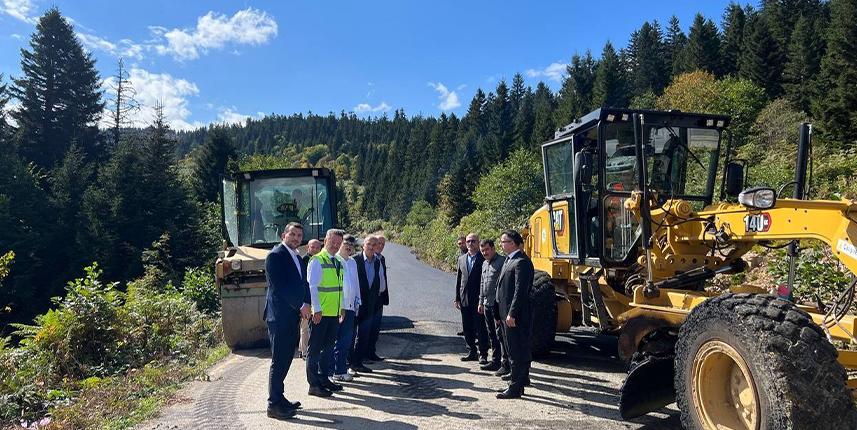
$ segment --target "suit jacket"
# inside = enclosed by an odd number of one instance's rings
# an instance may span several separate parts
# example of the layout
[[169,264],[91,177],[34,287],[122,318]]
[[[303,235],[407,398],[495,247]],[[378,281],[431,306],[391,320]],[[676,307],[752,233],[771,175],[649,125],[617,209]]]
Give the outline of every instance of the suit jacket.
[[379,307],[389,305],[389,293],[390,285],[388,281],[386,261],[383,255],[379,254],[376,254],[377,257],[380,257],[380,264],[384,274],[384,279],[386,287],[387,287],[385,291],[381,293]]
[[501,319],[511,316],[516,319],[516,327],[529,327],[531,323],[531,314],[530,291],[533,285],[534,273],[534,268],[530,259],[520,250],[504,265],[499,276],[497,298]]
[[474,306],[478,306],[481,286],[481,274],[484,257],[477,251],[476,258],[470,271],[467,267],[467,260],[468,254],[462,254],[458,259],[458,269],[456,285],[456,301],[459,301],[462,307]]
[[375,258],[374,266],[376,275],[373,283],[369,284],[364,255],[361,253],[354,257],[357,266],[358,280],[360,288],[361,304],[358,310],[358,319],[362,320],[370,316],[378,306],[379,301],[380,279],[378,275],[380,273],[381,263],[380,258]]
[[266,306],[264,312],[264,319],[269,322],[282,321],[289,321],[298,312],[304,303],[310,303],[310,296],[309,287],[286,247],[281,243],[274,247],[266,258],[265,271],[267,281]]

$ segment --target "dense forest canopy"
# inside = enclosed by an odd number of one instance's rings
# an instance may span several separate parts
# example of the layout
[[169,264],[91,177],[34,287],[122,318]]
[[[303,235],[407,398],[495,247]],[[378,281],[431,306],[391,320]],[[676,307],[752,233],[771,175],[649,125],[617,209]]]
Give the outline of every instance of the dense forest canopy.
[[[70,23],[54,8],[41,17],[21,58],[22,76],[0,78],[0,106],[17,100],[18,107],[0,118],[0,143],[5,149],[0,164],[0,253],[4,273],[0,305],[9,307],[1,321],[25,321],[49,307],[49,297],[61,295],[66,281],[80,275],[85,264],[98,260],[107,278],[128,281],[144,274],[144,250],[169,249],[168,272],[179,274],[187,267],[209,264],[219,243],[217,200],[220,175],[232,169],[301,166],[329,166],[335,171],[346,203],[340,210],[344,224],[364,229],[375,219],[403,225],[430,212],[451,231],[468,226],[521,226],[527,211],[500,211],[490,189],[521,184],[505,191],[521,198],[519,208],[533,208],[540,203],[539,145],[553,136],[555,129],[600,106],[678,109],[731,114],[738,153],[757,162],[769,160],[750,177],[757,181],[781,180],[791,161],[759,148],[792,147],[792,131],[802,119],[816,123],[818,159],[832,160],[817,175],[819,197],[852,195],[850,161],[857,134],[857,0],[767,0],[755,5],[730,4],[719,18],[697,15],[686,32],[675,16],[666,22],[646,21],[628,36],[618,35],[600,49],[573,54],[557,91],[542,82],[530,87],[519,73],[487,90],[477,89],[464,115],[409,116],[401,109],[389,116],[366,118],[350,113],[272,115],[235,125],[213,125],[193,131],[174,133],[160,115],[144,130],[123,129],[133,90],[102,92],[94,58],[83,49]],[[115,126],[108,130],[96,128],[106,106]],[[120,66],[113,85],[126,79]]]

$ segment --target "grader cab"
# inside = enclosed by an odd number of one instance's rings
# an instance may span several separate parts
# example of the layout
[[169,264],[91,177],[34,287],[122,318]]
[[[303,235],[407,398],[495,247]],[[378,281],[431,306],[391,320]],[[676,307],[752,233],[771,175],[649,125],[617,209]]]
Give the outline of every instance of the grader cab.
[[[846,370],[857,370],[857,353],[844,348],[854,344],[857,325],[849,311],[854,298],[855,281],[834,304],[793,303],[787,293],[794,282],[794,270],[787,285],[740,285],[716,288],[710,282],[717,276],[743,272],[747,266],[743,257],[755,247],[790,244],[792,268],[800,240],[819,240],[828,245],[844,266],[857,275],[857,201],[803,201],[810,134],[809,125],[802,126],[792,199],[771,188],[745,188],[747,165],[730,157],[729,117],[717,115],[603,108],[593,112],[558,131],[554,139],[542,146],[547,203],[532,215],[527,226],[525,247],[537,270],[532,294],[534,302],[533,351],[537,354],[548,352],[556,331],[566,332],[573,326],[590,326],[601,332],[618,335],[619,356],[627,362],[630,370],[621,390],[619,409],[624,418],[634,418],[676,402],[686,429],[750,429],[857,428],[857,414],[851,389],[857,385]],[[721,175],[717,166],[722,158],[726,167]],[[714,200],[719,181],[719,201]]]
[[216,283],[221,299],[224,337],[227,345],[233,349],[261,346],[269,342],[263,314],[266,300],[265,260],[269,251],[281,241],[281,234],[288,222],[300,222],[304,228],[303,244],[312,239],[322,239],[327,229],[337,226],[336,211],[335,179],[332,172],[325,168],[304,168],[240,172],[223,180],[222,203],[224,249],[220,251],[215,265]]

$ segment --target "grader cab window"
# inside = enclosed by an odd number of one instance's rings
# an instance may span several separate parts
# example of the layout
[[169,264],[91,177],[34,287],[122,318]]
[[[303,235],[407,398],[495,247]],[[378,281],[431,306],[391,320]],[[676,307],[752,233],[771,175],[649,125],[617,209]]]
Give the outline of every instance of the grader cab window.
[[282,231],[289,222],[300,222],[304,230],[304,241],[322,236],[326,230],[333,227],[332,205],[329,178],[322,177],[302,176],[304,177],[283,177],[224,180],[224,220],[225,228],[231,243],[238,246],[255,245],[265,246],[279,242]]

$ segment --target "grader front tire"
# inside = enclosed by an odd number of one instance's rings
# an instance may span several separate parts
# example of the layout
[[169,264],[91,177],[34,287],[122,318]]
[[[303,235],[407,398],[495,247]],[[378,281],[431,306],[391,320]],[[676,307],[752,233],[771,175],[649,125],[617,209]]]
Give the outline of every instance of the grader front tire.
[[538,358],[548,356],[555,338],[557,319],[558,315],[555,290],[549,275],[545,272],[541,271],[536,271],[531,292],[531,302],[533,314],[532,321],[531,352],[533,356]]
[[677,403],[681,412],[682,423],[687,428],[706,430],[724,429],[747,430],[786,429],[857,429],[857,410],[847,387],[845,369],[836,361],[837,351],[826,339],[822,331],[807,314],[790,302],[766,295],[728,294],[708,300],[693,310],[681,328],[676,349],[675,383]]

